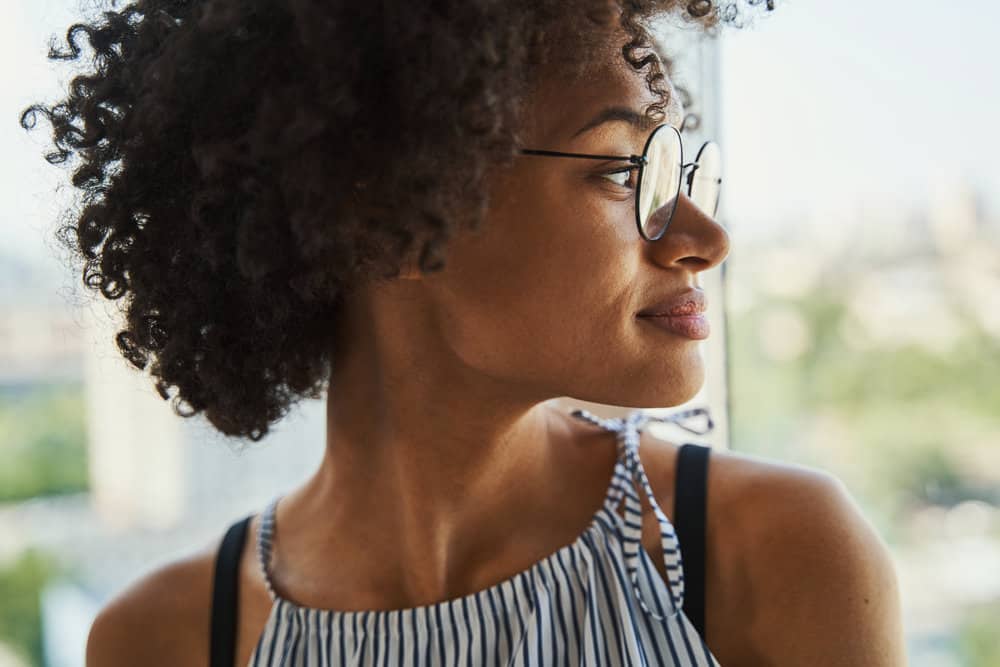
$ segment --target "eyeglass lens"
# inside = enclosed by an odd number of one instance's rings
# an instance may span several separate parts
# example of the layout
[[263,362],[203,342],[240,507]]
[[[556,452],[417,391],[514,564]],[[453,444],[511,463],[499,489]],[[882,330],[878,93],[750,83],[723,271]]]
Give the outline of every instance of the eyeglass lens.
[[690,196],[696,205],[705,213],[714,217],[718,207],[721,182],[721,155],[719,145],[713,142],[706,142],[696,158],[696,167],[688,175]]
[[[675,128],[665,125],[658,128],[650,138],[647,153],[647,163],[644,167],[637,206],[637,212],[644,235],[650,239],[656,239],[661,235],[672,218],[681,184],[682,172],[682,152],[680,135]],[[687,178],[688,194],[700,209],[710,215],[715,216],[719,198],[721,161],[719,147],[713,142],[706,142],[696,158],[697,164],[690,167]]]

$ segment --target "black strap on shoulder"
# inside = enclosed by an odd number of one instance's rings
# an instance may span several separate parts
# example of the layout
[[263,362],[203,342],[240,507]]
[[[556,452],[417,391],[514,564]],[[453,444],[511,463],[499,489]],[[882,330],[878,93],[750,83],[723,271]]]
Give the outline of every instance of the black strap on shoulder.
[[253,514],[234,523],[228,528],[217,553],[214,573],[211,621],[210,667],[233,667],[235,660],[235,650],[240,556],[246,539],[247,527]]
[[681,549],[685,586],[683,611],[705,641],[705,574],[707,479],[710,447],[691,443],[681,445],[678,454],[675,491],[675,529]]

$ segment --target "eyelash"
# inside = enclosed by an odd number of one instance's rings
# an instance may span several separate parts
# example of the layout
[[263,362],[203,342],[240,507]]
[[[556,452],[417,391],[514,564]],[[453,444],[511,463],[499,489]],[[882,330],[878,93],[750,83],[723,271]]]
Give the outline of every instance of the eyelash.
[[[618,168],[614,170],[602,173],[601,176],[606,177],[612,175],[612,174],[635,173],[637,177],[639,167],[635,165],[623,168]],[[612,180],[613,183],[618,186],[627,188],[634,191],[638,184],[632,187],[630,187],[626,184],[616,182]]]

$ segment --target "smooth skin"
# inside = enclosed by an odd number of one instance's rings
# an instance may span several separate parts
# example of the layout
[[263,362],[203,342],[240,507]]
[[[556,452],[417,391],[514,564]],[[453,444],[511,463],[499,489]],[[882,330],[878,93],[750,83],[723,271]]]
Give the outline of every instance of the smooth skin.
[[[398,280],[353,294],[339,330],[327,407],[327,448],[314,475],[284,497],[278,506],[272,579],[279,595],[303,606],[349,610],[412,607],[466,595],[508,578],[578,537],[600,504],[614,465],[615,436],[569,416],[550,399],[568,395],[594,403],[639,407],[678,405],[693,397],[705,379],[698,343],[638,321],[635,313],[661,298],[697,285],[698,273],[720,265],[730,250],[726,231],[682,195],[668,231],[655,243],[646,242],[637,234],[630,181],[610,172],[623,163],[524,156],[491,176],[491,204],[483,227],[452,239],[444,272],[424,276],[409,266]],[[905,664],[898,585],[890,553],[840,482],[825,472],[714,450],[708,487],[707,642],[724,667],[782,665],[898,667]],[[133,583],[104,607],[92,626],[87,649],[88,666],[207,664],[212,576],[218,541],[187,558],[166,564]],[[639,154],[650,130],[615,120],[573,137],[573,133],[607,105],[641,109],[654,98],[614,48],[624,37],[616,30],[580,80],[568,79],[557,63],[544,73],[528,107],[525,147],[615,155]],[[253,551],[259,517],[254,517],[241,563],[237,664],[247,663],[272,607]],[[639,451],[660,506],[672,520],[676,445],[643,433]],[[644,545],[664,576],[657,521],[650,511],[644,517]]]

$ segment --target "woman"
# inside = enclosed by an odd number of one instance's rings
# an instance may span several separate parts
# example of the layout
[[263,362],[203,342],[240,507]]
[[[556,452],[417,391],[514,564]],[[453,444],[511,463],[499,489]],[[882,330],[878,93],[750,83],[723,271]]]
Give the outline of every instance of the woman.
[[[226,531],[224,538],[139,580],[104,607],[89,632],[87,665],[494,665],[900,665],[904,662],[895,574],[886,549],[838,480],[819,471],[715,451],[709,479],[703,563],[689,543],[689,567],[704,567],[704,623],[691,623],[679,542],[673,528],[678,446],[642,432],[642,411],[616,422],[560,411],[550,399],[562,396],[621,406],[670,406],[690,400],[703,381],[700,273],[722,263],[730,248],[727,234],[692,190],[677,191],[682,100],[647,28],[656,17],[680,17],[710,29],[721,22],[738,23],[749,7],[677,2],[528,0],[350,3],[279,0],[148,1],[82,26],[97,53],[94,77],[77,79],[66,106],[48,109],[62,160],[77,148],[84,160],[73,181],[92,197],[62,237],[80,254],[86,284],[127,305],[118,347],[184,415],[202,413],[223,433],[258,440],[300,396],[327,397],[326,457],[308,481]],[[678,305],[686,317],[651,318]]]

